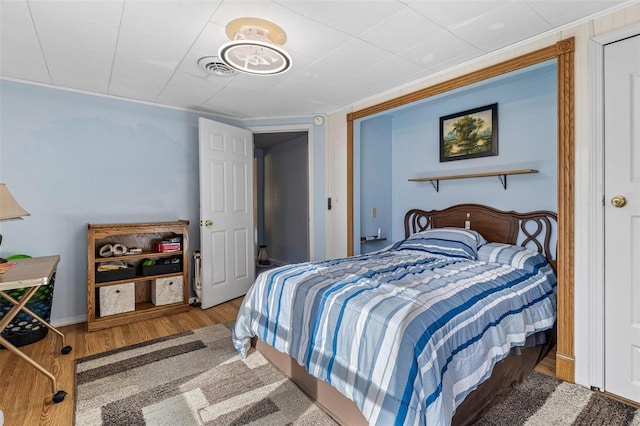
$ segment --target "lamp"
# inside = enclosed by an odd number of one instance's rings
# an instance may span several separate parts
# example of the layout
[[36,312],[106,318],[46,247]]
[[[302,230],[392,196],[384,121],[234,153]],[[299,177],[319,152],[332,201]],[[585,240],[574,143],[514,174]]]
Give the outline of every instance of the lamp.
[[291,56],[279,46],[285,43],[287,38],[283,29],[272,22],[258,18],[245,17],[236,19],[228,23],[226,27],[226,34],[231,40],[220,47],[218,55],[225,64],[234,69],[244,73],[258,75],[274,75],[283,73],[290,69],[292,64]]
[[[10,192],[4,183],[0,183],[0,221],[17,220],[22,220],[22,217],[31,215],[19,205]],[[0,264],[7,261],[4,259],[0,258]],[[2,242],[2,236],[0,233],[0,245]]]

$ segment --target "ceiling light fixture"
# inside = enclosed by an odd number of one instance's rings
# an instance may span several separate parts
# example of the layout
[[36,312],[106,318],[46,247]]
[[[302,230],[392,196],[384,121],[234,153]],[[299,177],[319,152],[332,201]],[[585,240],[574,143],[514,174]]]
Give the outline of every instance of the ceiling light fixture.
[[279,46],[286,42],[287,38],[286,34],[282,28],[272,22],[258,18],[245,17],[232,20],[226,27],[226,34],[231,40],[220,47],[218,55],[223,62],[230,67],[244,73],[258,75],[275,75],[283,73],[290,69],[292,64],[291,56]]

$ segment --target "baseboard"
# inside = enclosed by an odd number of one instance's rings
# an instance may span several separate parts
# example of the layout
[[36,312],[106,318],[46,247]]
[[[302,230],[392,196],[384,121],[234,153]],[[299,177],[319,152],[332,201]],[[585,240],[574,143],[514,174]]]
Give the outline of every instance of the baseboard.
[[621,402],[625,404],[633,407],[637,409],[640,409],[640,403],[635,401],[624,398],[614,394],[609,393],[605,391],[603,394],[608,397],[617,401]]
[[575,383],[574,370],[575,372],[575,361],[573,356],[566,355],[558,352],[556,352],[556,376],[557,378],[571,383]]
[[81,315],[79,316],[69,317],[58,319],[51,321],[51,324],[55,327],[59,327],[76,324],[84,322],[88,321],[87,320],[87,316],[85,315]]

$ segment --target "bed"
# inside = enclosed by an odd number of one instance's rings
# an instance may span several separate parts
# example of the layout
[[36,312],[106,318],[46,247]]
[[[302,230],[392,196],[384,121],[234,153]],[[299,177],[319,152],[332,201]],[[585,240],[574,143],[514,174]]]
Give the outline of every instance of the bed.
[[[283,266],[261,274],[243,300],[233,332],[234,345],[243,356],[253,344],[272,363],[290,377],[341,424],[471,424],[526,377],[553,344],[556,313],[556,283],[553,243],[557,217],[552,211],[537,211],[523,213],[502,211],[482,205],[464,204],[441,210],[410,210],[405,216],[405,239],[377,252],[355,257]],[[470,229],[464,229],[465,221],[470,221]]]

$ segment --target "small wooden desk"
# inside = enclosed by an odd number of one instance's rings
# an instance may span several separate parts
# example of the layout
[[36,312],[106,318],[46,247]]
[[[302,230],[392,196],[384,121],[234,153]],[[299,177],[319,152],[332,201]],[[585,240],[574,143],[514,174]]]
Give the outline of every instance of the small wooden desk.
[[[50,256],[15,260],[16,265],[0,276],[0,296],[14,305],[0,321],[0,330],[4,330],[19,313],[23,311],[35,318],[62,338],[62,354],[67,354],[71,351],[71,347],[66,345],[65,336],[54,327],[26,307],[27,302],[33,297],[41,286],[49,285],[61,257],[56,256]],[[53,402],[58,403],[63,401],[67,393],[58,389],[56,377],[0,335],[0,344],[27,362],[50,379],[52,383],[53,393]],[[27,289],[21,299],[17,300],[5,293],[5,291],[23,288]]]

